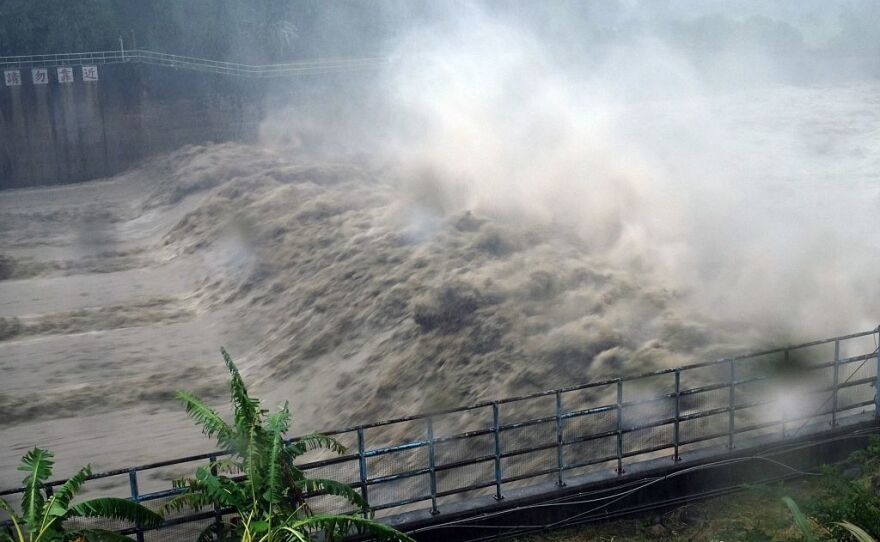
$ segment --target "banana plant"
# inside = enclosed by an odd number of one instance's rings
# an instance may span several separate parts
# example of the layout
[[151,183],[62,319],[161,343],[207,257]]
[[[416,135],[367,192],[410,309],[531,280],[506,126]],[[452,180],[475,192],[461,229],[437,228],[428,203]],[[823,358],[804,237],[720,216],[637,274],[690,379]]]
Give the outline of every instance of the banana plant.
[[251,397],[237,368],[226,350],[220,348],[230,379],[229,385],[233,412],[233,423],[228,423],[215,411],[191,393],[180,391],[176,395],[183,403],[187,412],[207,437],[214,438],[228,457],[196,469],[194,476],[175,480],[174,487],[182,492],[165,504],[163,510],[201,509],[208,506],[235,511],[233,521],[213,523],[199,535],[198,542],[228,539],[246,542],[309,542],[317,532],[323,534],[322,540],[330,542],[354,533],[367,533],[379,540],[412,542],[408,536],[381,523],[355,515],[314,514],[305,497],[315,492],[342,497],[356,510],[368,510],[368,505],[360,495],[348,485],[334,480],[309,478],[295,464],[296,459],[308,451],[322,448],[341,454],[346,448],[329,436],[313,434],[291,441],[286,435],[292,421],[287,402],[271,415],[262,408],[260,400]]
[[71,504],[73,498],[91,474],[90,466],[85,466],[61,485],[59,489],[50,494],[45,488],[45,482],[51,477],[54,464],[54,455],[49,451],[35,447],[24,455],[18,469],[27,473],[23,481],[24,490],[19,514],[6,500],[0,499],[0,508],[10,516],[11,526],[4,531],[0,530],[0,542],[68,542],[72,541],[103,542],[131,542],[131,539],[114,531],[92,527],[67,530],[64,522],[72,518],[104,518],[122,520],[137,524],[143,528],[149,529],[158,527],[164,521],[160,515],[137,503],[123,498],[104,497]]

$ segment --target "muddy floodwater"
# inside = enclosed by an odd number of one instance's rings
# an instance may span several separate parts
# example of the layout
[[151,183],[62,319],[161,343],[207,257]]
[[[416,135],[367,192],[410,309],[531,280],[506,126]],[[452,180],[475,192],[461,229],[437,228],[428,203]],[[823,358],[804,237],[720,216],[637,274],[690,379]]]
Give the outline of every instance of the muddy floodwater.
[[[255,393],[273,403],[290,400],[297,433],[395,416],[721,356],[780,338],[800,339],[799,333],[767,335],[768,329],[829,336],[871,323],[868,306],[878,307],[877,217],[880,201],[880,86],[856,84],[838,88],[784,88],[766,94],[719,96],[705,107],[739,113],[711,136],[713,153],[698,174],[739,178],[748,201],[730,201],[689,181],[678,190],[646,191],[644,179],[625,195],[577,190],[573,196],[636,202],[635,211],[603,214],[611,241],[595,239],[596,221],[578,222],[574,204],[554,213],[521,214],[488,202],[491,190],[461,203],[438,176],[365,158],[330,161],[264,145],[218,144],[183,148],[115,177],[76,185],[0,192],[0,487],[18,484],[17,459],[34,444],[56,451],[59,476],[89,461],[97,471],[212,450],[174,399],[175,389],[193,390],[223,410],[226,382],[219,348],[224,345],[238,362]],[[616,111],[617,135],[644,150],[667,179],[679,173],[694,178],[692,156],[672,148],[688,137],[688,122],[668,117],[674,108],[666,103],[642,103]],[[651,243],[654,227],[665,248],[655,261],[633,257],[643,242]],[[759,284],[770,309],[736,314],[753,308],[736,304]],[[763,242],[742,246],[743,222],[768,225],[748,234]],[[771,328],[757,318],[782,313],[798,319],[777,318]],[[809,251],[792,250],[800,234],[810,239]],[[671,263],[680,256],[689,262],[687,277]],[[783,310],[775,296],[784,294],[791,306]],[[696,257],[686,249],[708,245]],[[778,145],[778,133],[785,133],[788,146]],[[735,290],[719,289],[719,276]],[[665,209],[676,216],[649,213]],[[777,277],[768,268],[788,271]]]

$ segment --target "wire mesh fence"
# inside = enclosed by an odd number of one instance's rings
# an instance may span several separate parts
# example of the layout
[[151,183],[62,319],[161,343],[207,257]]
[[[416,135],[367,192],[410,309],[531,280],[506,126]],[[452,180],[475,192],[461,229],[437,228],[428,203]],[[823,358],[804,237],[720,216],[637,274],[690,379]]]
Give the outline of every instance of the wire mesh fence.
[[[339,456],[317,451],[305,456],[300,467],[309,477],[338,479],[359,491],[369,503],[369,510],[359,511],[334,496],[317,494],[308,496],[311,508],[317,512],[363,513],[381,518],[421,508],[438,514],[448,503],[478,496],[502,497],[514,488],[550,481],[563,484],[579,475],[596,472],[622,473],[633,463],[665,457],[675,461],[698,449],[715,446],[735,447],[756,436],[786,439],[834,426],[845,416],[868,411],[878,412],[878,366],[877,329],[794,346],[623,378],[618,378],[438,412],[358,426],[328,433],[344,444],[348,451]],[[156,509],[176,494],[170,481],[218,458],[219,452],[156,463],[94,475],[83,495],[122,495]],[[168,525],[150,533],[137,530],[137,526],[109,523],[101,525],[135,534],[140,541],[194,537],[220,514],[215,510],[187,511],[166,516]],[[19,488],[0,492],[7,499],[21,493]]]

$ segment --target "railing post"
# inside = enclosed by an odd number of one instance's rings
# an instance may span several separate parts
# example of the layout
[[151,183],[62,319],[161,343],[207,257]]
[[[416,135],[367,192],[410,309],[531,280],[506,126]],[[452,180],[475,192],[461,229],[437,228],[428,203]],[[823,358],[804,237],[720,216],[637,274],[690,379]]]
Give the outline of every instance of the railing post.
[[618,378],[617,385],[617,457],[617,467],[616,471],[618,475],[624,474],[623,463],[623,414],[622,410],[623,396],[623,380]]
[[[135,503],[139,503],[139,494],[138,489],[137,472],[133,467],[128,470],[130,486],[131,498]],[[140,523],[135,523],[137,542],[144,542],[144,535]]]
[[[218,531],[216,540],[224,540],[223,531],[221,507],[216,501],[213,506],[215,519],[215,523]],[[216,477],[219,473],[216,463],[217,459],[216,454],[209,454],[209,462],[210,472]]]
[[502,485],[501,446],[499,424],[499,405],[497,401],[492,403],[493,415],[494,452],[495,456],[494,463],[496,492],[495,497],[496,500],[502,500],[503,498],[501,486]]
[[[783,400],[781,406],[782,434],[783,441],[787,437],[786,418],[786,405],[785,396],[783,396]],[[789,350],[784,350],[784,367],[788,368],[789,360]]]
[[837,427],[837,414],[839,402],[838,396],[839,384],[839,380],[840,342],[838,338],[834,342],[834,355],[833,378],[832,403],[831,424],[832,428]]
[[433,427],[433,421],[431,417],[427,417],[426,420],[427,437],[429,449],[429,455],[428,459],[429,465],[430,489],[431,495],[431,514],[436,515],[440,513],[437,507],[437,488],[435,464],[435,449]]
[[363,508],[362,512],[365,518],[369,517],[369,504],[367,480],[367,468],[365,454],[365,443],[364,432],[362,428],[357,429],[358,451],[359,472],[360,488],[360,492],[362,497],[366,504]]
[[[875,418],[880,418],[880,346],[877,347],[876,353],[876,357],[877,363],[876,363],[875,386]],[[880,326],[877,327],[878,338],[880,338]]]
[[675,394],[674,403],[674,423],[673,432],[674,448],[673,461],[680,461],[679,447],[680,445],[680,394],[681,390],[680,385],[680,369],[676,367],[674,375]]
[[557,485],[561,487],[566,485],[563,478],[564,474],[563,439],[562,414],[562,403],[561,394],[558,390],[555,394],[556,404],[556,437],[557,445],[556,449],[557,453]]
[[735,365],[734,360],[732,357],[729,361],[729,427],[728,436],[728,449],[734,449],[735,418],[735,410],[736,406],[735,399]]

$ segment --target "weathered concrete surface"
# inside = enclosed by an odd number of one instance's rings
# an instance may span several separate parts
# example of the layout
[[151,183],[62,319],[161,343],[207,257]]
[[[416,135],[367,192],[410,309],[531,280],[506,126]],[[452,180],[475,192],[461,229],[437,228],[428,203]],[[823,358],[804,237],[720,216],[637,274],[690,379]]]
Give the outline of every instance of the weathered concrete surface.
[[113,175],[156,153],[175,149],[185,144],[236,140],[247,141],[254,139],[263,109],[263,86],[257,81],[220,75],[177,70],[171,68],[124,64],[99,66],[99,82],[82,82],[79,67],[75,67],[75,83],[60,84],[52,77],[48,85],[33,85],[29,68],[21,70],[23,85],[14,87],[0,86],[0,189],[76,182]]

